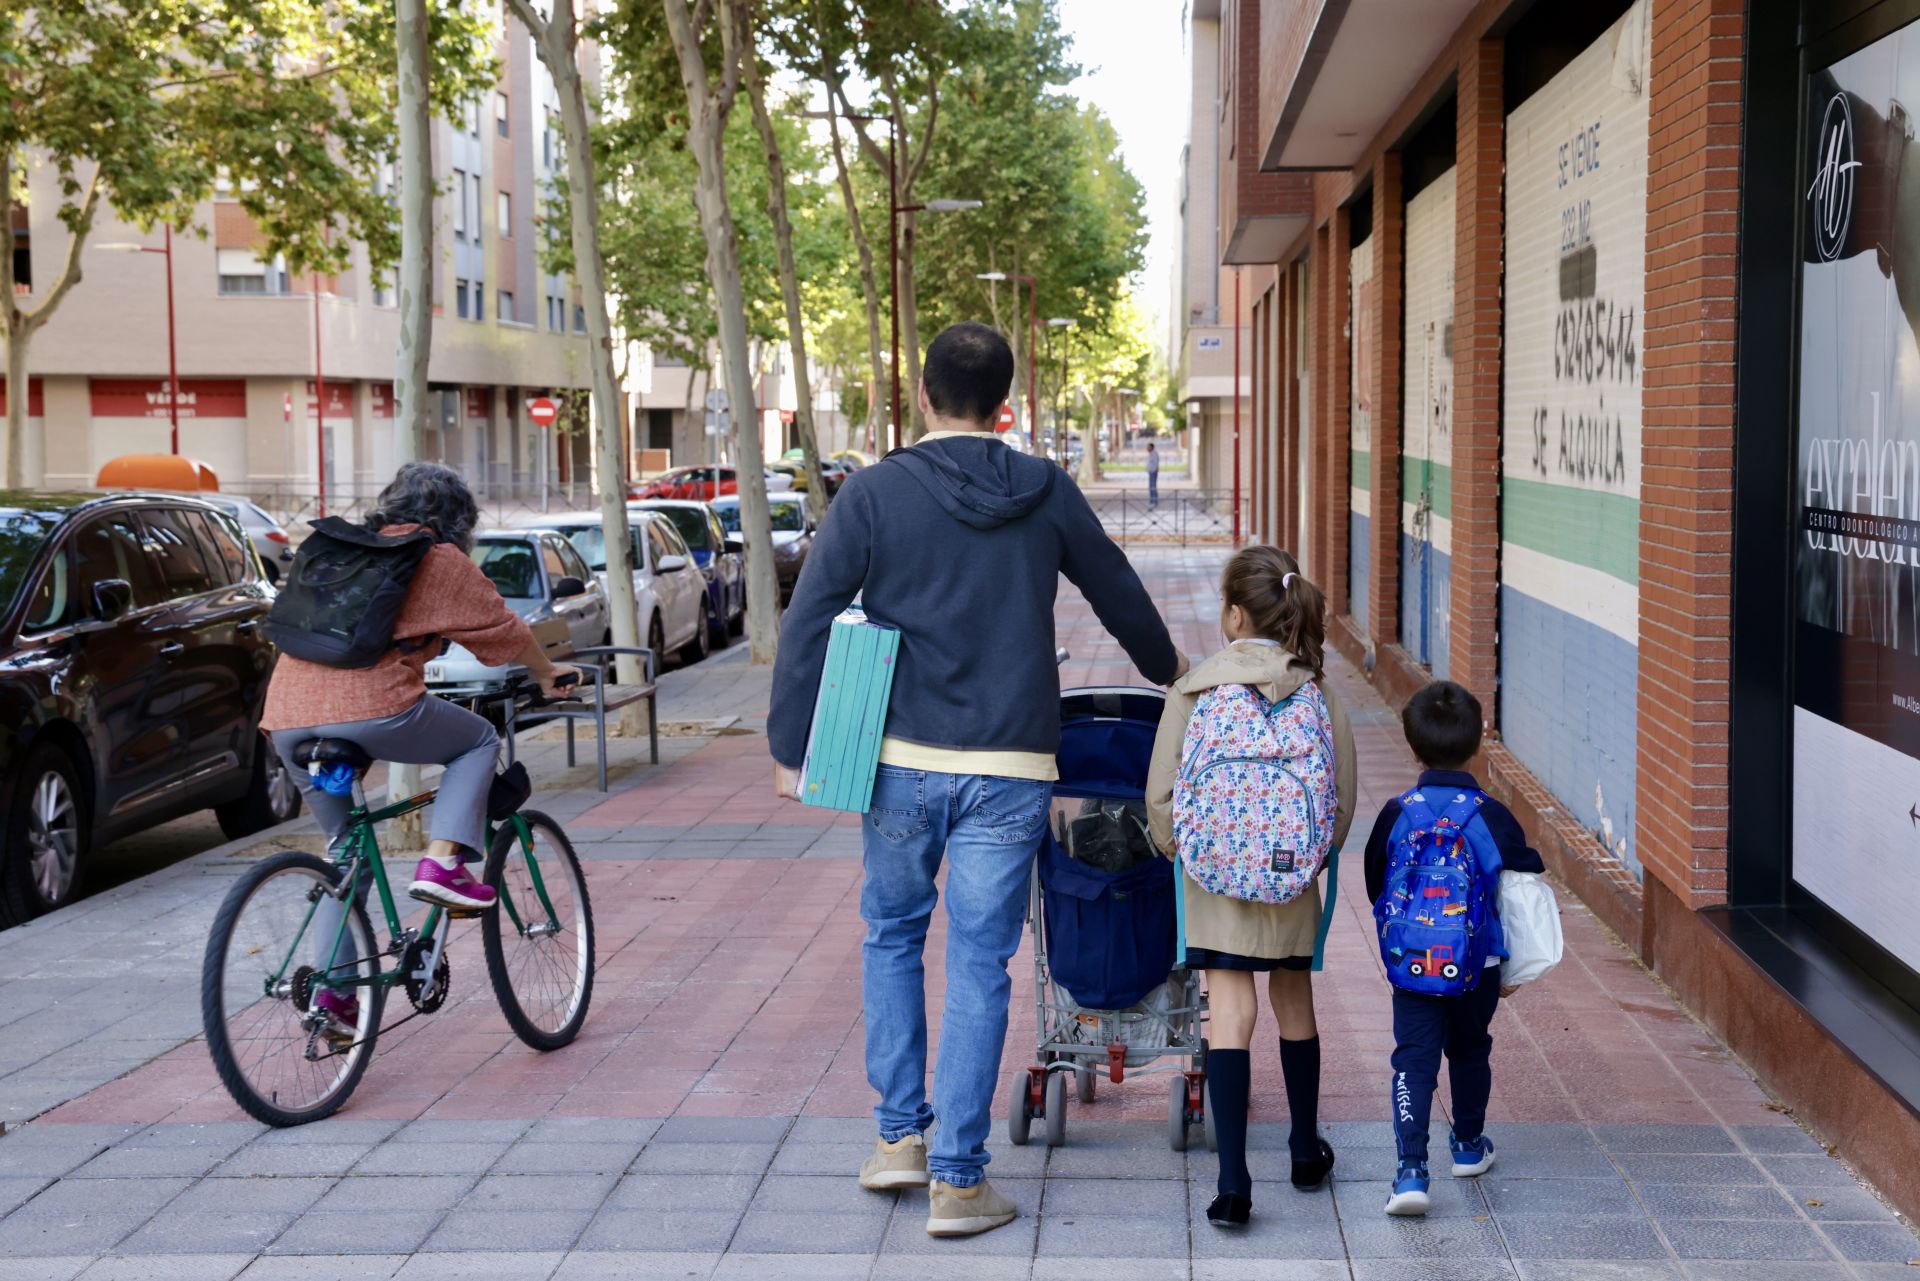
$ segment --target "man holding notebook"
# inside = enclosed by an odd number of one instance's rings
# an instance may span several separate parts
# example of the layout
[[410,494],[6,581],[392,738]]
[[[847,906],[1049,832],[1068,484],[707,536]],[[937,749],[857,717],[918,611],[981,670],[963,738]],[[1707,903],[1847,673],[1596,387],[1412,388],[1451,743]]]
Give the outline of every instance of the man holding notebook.
[[[1055,464],[1010,449],[992,430],[1011,383],[1014,359],[1006,342],[988,326],[963,322],[940,333],[927,350],[918,399],[930,432],[846,480],[814,542],[784,623],[767,728],[781,795],[796,796],[832,620],[858,597],[870,621],[899,629],[900,640],[871,807],[864,817],[863,978],[868,1079],[880,1095],[876,1147],[859,1174],[864,1187],[930,1186],[930,1235],[977,1233],[1012,1221],[1015,1207],[984,1181],[985,1147],[1011,997],[1007,965],[1020,939],[1031,867],[1047,822],[1060,728],[1053,611],[1060,574],[1073,581],[1148,681],[1170,684],[1187,666],[1125,554],[1108,538],[1082,493]],[[947,983],[932,1101],[924,1088],[927,1047],[923,952],[943,857],[949,860]]]

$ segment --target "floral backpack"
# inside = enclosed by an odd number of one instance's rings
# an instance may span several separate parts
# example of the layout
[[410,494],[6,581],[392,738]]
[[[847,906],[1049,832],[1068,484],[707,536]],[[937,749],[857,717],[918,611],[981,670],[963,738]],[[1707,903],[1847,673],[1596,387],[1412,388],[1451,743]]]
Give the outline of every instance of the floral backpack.
[[1312,883],[1331,851],[1338,802],[1330,713],[1318,684],[1309,681],[1288,697],[1271,704],[1249,685],[1227,684],[1208,689],[1197,702],[1186,728],[1181,770],[1174,787],[1173,822],[1179,854],[1189,876],[1204,890],[1239,900],[1278,904],[1297,898]]

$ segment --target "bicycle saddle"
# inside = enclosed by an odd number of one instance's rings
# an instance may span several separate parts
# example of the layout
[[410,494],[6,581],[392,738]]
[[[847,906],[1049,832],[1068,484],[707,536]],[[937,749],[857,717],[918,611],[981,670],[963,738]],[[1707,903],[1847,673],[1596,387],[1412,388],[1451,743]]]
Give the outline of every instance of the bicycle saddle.
[[373,759],[361,746],[348,740],[336,738],[316,738],[300,742],[294,748],[293,757],[296,764],[303,767],[319,764],[340,763],[360,773],[372,768]]

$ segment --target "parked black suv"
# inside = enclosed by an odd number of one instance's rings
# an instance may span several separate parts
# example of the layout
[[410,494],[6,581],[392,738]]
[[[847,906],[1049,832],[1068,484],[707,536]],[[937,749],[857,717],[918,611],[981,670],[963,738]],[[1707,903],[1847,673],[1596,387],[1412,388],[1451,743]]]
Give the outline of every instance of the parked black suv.
[[183,497],[0,492],[0,839],[0,925],[18,923],[70,901],[81,885],[88,852],[96,843],[212,806],[225,833],[235,838],[296,816],[301,805],[295,783],[257,730],[275,650],[259,631],[273,594],[233,517],[209,504]]

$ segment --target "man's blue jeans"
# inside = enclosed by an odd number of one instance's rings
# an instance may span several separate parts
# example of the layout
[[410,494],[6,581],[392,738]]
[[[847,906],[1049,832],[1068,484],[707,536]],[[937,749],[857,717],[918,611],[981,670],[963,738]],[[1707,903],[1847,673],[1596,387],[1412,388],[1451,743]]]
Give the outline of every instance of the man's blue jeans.
[[[956,1187],[971,1187],[983,1179],[992,1103],[1008,1021],[1011,984],[1007,966],[1020,941],[1031,870],[1046,821],[1052,784],[1029,780],[920,771],[881,765],[870,809],[863,821],[864,873],[860,910],[868,927],[862,952],[867,1078],[881,1098],[875,1112],[881,1137],[890,1142],[910,1133],[925,1133],[939,1117],[929,1150],[930,1174]],[[938,895],[934,882],[944,855],[951,856],[947,884],[947,982],[932,1103],[925,1088],[927,1045],[923,950]]]

